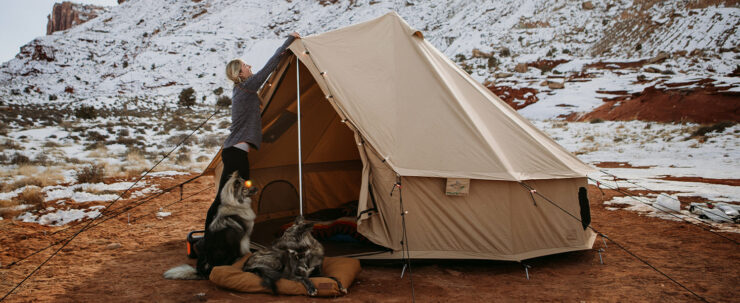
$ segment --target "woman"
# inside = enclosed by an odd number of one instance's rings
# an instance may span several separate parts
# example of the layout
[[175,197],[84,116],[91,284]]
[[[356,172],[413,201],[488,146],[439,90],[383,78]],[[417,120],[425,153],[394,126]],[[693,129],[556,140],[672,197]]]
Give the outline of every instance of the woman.
[[[279,47],[261,70],[253,74],[250,66],[239,59],[231,60],[226,67],[226,75],[228,79],[235,83],[232,95],[232,124],[230,128],[231,132],[224,143],[221,155],[223,164],[223,168],[217,193],[221,192],[222,188],[234,171],[238,171],[239,175],[245,180],[249,180],[249,171],[248,152],[253,148],[258,150],[262,141],[260,107],[260,101],[257,92],[270,74],[277,66],[289,45],[296,39],[300,38],[299,33],[293,32],[283,45]],[[217,196],[207,212],[205,228],[207,228],[216,214],[220,201],[219,193]]]

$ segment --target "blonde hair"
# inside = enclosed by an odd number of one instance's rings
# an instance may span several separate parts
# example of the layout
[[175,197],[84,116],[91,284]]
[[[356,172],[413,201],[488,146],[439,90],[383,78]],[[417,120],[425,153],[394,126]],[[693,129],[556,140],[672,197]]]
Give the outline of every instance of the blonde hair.
[[243,80],[239,76],[243,62],[242,60],[238,59],[234,59],[229,62],[226,66],[226,74],[227,78],[236,84],[238,84]]

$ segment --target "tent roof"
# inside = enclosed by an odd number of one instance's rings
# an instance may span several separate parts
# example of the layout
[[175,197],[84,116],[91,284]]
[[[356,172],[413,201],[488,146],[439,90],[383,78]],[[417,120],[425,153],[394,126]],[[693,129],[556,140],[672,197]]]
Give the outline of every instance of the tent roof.
[[341,117],[371,145],[397,174],[406,176],[447,177],[516,181],[522,180],[583,177],[594,169],[582,162],[547,136],[456,65],[395,13],[391,12],[376,19],[321,34],[309,36],[295,41],[290,48],[306,66]]

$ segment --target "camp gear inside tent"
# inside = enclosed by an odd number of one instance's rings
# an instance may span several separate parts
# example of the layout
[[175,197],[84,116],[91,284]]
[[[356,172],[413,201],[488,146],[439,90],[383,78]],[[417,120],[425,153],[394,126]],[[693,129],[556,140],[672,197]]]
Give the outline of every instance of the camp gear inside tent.
[[[596,235],[577,219],[589,212],[579,204],[579,189],[587,186],[586,174],[593,170],[555,142],[458,67],[395,13],[389,13],[377,19],[297,40],[290,45],[291,54],[285,57],[258,93],[263,101],[262,126],[264,137],[262,147],[249,154],[252,180],[262,190],[252,199],[257,218],[252,240],[266,246],[280,231],[281,226],[299,214],[298,139],[298,99],[300,95],[303,208],[306,214],[340,208],[352,201],[357,201],[356,210],[348,217],[356,222],[358,233],[368,240],[355,243],[325,244],[328,255],[349,255],[371,251],[379,254],[363,254],[362,258],[401,258],[403,233],[407,236],[408,254],[413,258],[521,260],[551,254],[591,248]],[[203,173],[219,178],[222,164],[218,154]],[[535,190],[556,204],[534,194]]]

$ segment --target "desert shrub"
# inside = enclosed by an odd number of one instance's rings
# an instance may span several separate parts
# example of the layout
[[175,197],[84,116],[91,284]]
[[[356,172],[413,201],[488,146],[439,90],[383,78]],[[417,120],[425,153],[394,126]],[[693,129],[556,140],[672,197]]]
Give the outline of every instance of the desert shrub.
[[714,132],[720,133],[724,131],[726,128],[731,127],[735,125],[735,122],[729,121],[723,121],[710,126],[703,126],[699,128],[691,134],[691,137],[705,136],[707,133]]
[[0,145],[0,151],[7,149],[20,150],[24,149],[23,148],[23,147],[11,139],[7,139],[1,144]]
[[108,135],[104,135],[99,133],[96,131],[88,131],[86,134],[86,135],[88,139],[89,140],[97,142],[105,141],[108,137]]
[[27,186],[35,186],[40,187],[44,186],[42,180],[36,177],[32,176],[27,176],[23,178],[22,178],[11,183],[5,184],[4,183],[3,190],[6,191],[10,191],[18,189]]
[[98,114],[94,107],[82,105],[74,110],[74,115],[79,119],[93,119],[97,118]]
[[181,165],[186,164],[191,162],[191,157],[190,152],[180,152],[175,160],[175,162],[177,165]]
[[493,68],[497,66],[498,66],[499,62],[497,58],[495,57],[489,57],[487,61],[487,65],[489,68]]
[[28,187],[21,193],[19,195],[17,199],[21,204],[27,204],[32,205],[34,209],[38,209],[43,208],[44,196],[40,188],[38,187]]
[[208,135],[210,136],[204,136],[201,140],[201,145],[204,147],[209,148],[218,146],[222,144],[222,140],[217,136],[213,135]]
[[98,183],[103,181],[104,173],[104,166],[96,164],[86,166],[76,173],[76,178],[77,176],[78,183]]
[[[187,130],[189,129],[187,121],[186,121],[179,116],[173,116],[171,120],[168,122],[164,124],[163,128],[165,133],[171,131],[172,129],[179,130]],[[158,129],[154,129],[155,131]]]
[[126,145],[124,146],[130,147],[134,145],[143,146],[141,147],[145,146],[145,144],[139,140],[134,138],[120,136],[114,141],[111,143]]
[[51,164],[52,162],[47,155],[48,154],[41,152],[43,153],[39,153],[33,160],[32,163],[39,165],[46,166]]
[[195,90],[191,87],[182,90],[179,95],[178,104],[179,105],[183,107],[189,108],[194,105],[195,105],[196,97]]
[[11,157],[10,164],[17,165],[19,165],[30,164],[31,162],[29,158],[28,157],[17,152]]
[[103,141],[95,141],[97,142],[93,142],[85,146],[84,150],[88,151],[93,150],[95,150],[106,147],[105,146],[105,142]]
[[76,158],[73,158],[65,157],[64,162],[70,164],[78,164],[82,163],[82,161]]
[[604,122],[604,120],[600,118],[595,118],[597,119],[593,119],[589,121],[589,122],[593,124],[600,123]]
[[[188,138],[188,134],[179,134],[177,135],[173,135],[169,137],[166,141],[169,145],[173,146],[178,144],[182,142],[184,146],[195,144],[197,140],[194,135]],[[185,140],[185,142],[182,141]]]
[[228,108],[232,103],[232,101],[230,97],[226,96],[222,96],[217,99],[216,106],[219,108]]
[[56,95],[52,94],[53,95],[49,95],[48,100],[50,101],[54,101],[58,99],[58,97]]
[[130,132],[127,128],[121,128],[123,129],[119,129],[119,131],[117,133],[118,136],[120,136],[124,137],[129,136]]
[[505,57],[507,57],[511,55],[511,53],[509,49],[507,48],[503,48],[500,52],[500,56]]
[[218,128],[222,129],[226,129],[226,128],[230,127],[231,123],[230,121],[224,120],[219,123]]
[[225,90],[221,87],[217,87],[219,88],[213,90],[213,92],[216,96],[220,96],[223,92]]
[[210,158],[206,156],[202,155],[196,158],[196,162],[205,162],[210,160]]

